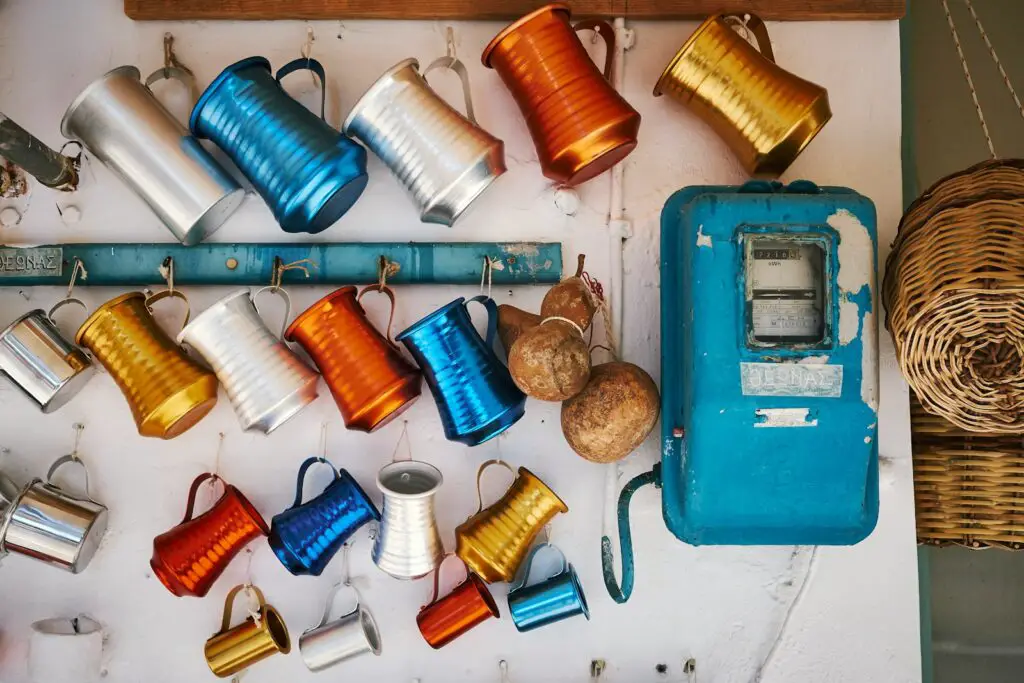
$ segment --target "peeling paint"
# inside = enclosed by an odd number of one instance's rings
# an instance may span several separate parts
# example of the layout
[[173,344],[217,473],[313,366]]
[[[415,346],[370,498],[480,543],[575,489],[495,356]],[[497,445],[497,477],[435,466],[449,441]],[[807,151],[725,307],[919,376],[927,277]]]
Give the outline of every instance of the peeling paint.
[[703,233],[703,225],[699,225],[697,234],[696,245],[699,248],[712,248],[713,244],[711,236]]
[[819,424],[817,419],[811,417],[809,408],[775,408],[773,409],[755,409],[754,428],[764,428],[815,427]]
[[873,288],[872,275],[874,271],[874,247],[869,231],[854,214],[845,209],[839,209],[836,213],[828,217],[827,223],[841,235],[838,247],[838,264],[837,283],[840,290],[850,293],[856,293],[866,285]]
[[820,355],[818,356],[809,356],[796,361],[797,363],[807,365],[821,365],[829,363],[829,355]]
[[839,321],[838,340],[841,345],[847,345],[857,338],[860,327],[859,307],[855,302],[845,299],[840,302],[839,309]]
[[529,257],[535,257],[539,256],[539,250],[537,245],[534,243],[523,242],[525,243],[508,244],[505,249],[506,254],[511,255]]
[[862,327],[862,371],[861,394],[862,401],[877,414],[879,402],[879,378],[876,318],[873,311],[864,315]]

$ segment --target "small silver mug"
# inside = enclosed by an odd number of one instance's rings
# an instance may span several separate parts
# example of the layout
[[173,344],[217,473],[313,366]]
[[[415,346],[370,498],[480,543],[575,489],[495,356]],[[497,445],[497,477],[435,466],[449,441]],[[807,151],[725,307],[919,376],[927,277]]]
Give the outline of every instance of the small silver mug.
[[[381,652],[381,642],[380,633],[376,623],[370,612],[362,606],[358,591],[349,583],[339,583],[334,586],[328,595],[322,619],[318,625],[303,632],[299,639],[299,650],[304,663],[310,671],[317,672],[359,655],[370,653],[379,656]],[[355,598],[355,604],[351,609],[336,619],[329,621],[331,610],[339,593],[345,587]]]

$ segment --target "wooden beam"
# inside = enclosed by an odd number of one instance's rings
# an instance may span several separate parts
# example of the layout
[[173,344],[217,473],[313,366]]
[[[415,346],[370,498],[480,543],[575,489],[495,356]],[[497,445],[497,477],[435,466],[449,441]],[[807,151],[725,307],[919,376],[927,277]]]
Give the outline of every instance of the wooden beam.
[[[509,20],[523,15],[542,5],[544,0],[124,0],[125,13],[134,20],[286,20],[373,19],[446,19]],[[628,17],[635,19],[697,19],[716,12],[754,13],[767,20],[860,20],[897,19],[904,16],[906,0],[574,0],[571,4],[574,16]]]

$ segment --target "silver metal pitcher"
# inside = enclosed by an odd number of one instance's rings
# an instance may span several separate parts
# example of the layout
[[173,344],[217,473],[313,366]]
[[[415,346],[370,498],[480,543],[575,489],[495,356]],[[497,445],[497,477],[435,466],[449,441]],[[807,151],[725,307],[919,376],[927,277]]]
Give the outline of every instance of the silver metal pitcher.
[[46,312],[41,309],[32,310],[14,321],[0,334],[0,369],[45,413],[54,412],[74,397],[92,377],[96,369],[87,353],[62,335],[53,317],[55,312],[65,304],[74,303],[85,307],[84,303],[76,299],[63,299]]
[[147,86],[165,74],[163,69],[157,71],[143,84],[135,66],[122,66],[112,70],[88,86],[76,97],[63,116],[60,129],[66,137],[79,141],[150,207],[179,241],[186,245],[196,245],[217,230],[243,200],[244,192],[225,170],[157,99]]
[[[343,126],[344,133],[361,141],[387,165],[405,187],[420,210],[422,222],[452,225],[473,201],[500,175],[505,172],[504,143],[478,126],[474,115],[467,72],[464,65],[453,57],[443,57],[433,61],[421,75],[417,59],[406,59],[389,69],[373,84],[352,109]],[[465,117],[442,99],[427,83],[425,76],[436,68],[446,68],[455,72],[462,81],[466,110]]]
[[248,289],[241,289],[221,299],[191,321],[177,336],[178,343],[188,345],[203,357],[215,373],[236,412],[243,430],[254,430],[269,434],[317,398],[317,383],[320,375],[303,362],[281,339],[284,327],[277,336],[267,328],[255,305],[255,298],[264,291],[275,291],[285,300],[285,325],[290,311],[290,302],[284,290],[268,287],[251,294]]
[[378,473],[377,484],[384,497],[381,521],[372,552],[373,561],[381,570],[398,579],[415,579],[426,575],[438,567],[445,554],[434,514],[434,497],[443,482],[441,471],[427,463],[409,460],[394,462],[383,467]]
[[[299,650],[304,663],[310,671],[318,672],[351,658],[368,653],[379,656],[382,652],[380,633],[376,623],[370,612],[362,606],[359,592],[349,583],[337,583],[328,595],[322,619],[318,625],[303,632],[299,639]],[[355,598],[354,606],[338,618],[328,622],[332,608],[342,588],[346,588]]]
[[[46,480],[34,479],[20,494],[5,517],[0,533],[5,550],[14,554],[24,555],[76,574],[82,572],[88,565],[95,553],[106,530],[108,513],[106,507],[92,499],[89,489],[88,471],[82,461],[72,454],[56,459],[49,469]],[[53,483],[53,477],[59,468],[68,463],[78,464],[83,469],[85,477],[85,497],[78,497]]]

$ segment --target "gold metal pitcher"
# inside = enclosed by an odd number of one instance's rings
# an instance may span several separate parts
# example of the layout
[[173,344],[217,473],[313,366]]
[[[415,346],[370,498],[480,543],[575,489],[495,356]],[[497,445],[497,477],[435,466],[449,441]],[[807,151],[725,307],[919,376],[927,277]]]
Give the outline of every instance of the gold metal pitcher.
[[[654,96],[668,94],[688,107],[715,130],[731,148],[750,175],[774,177],[783,173],[832,116],[826,90],[783,69],[776,64],[766,27],[759,17],[751,14],[745,25],[741,15],[713,15],[703,22],[671,60],[654,87]],[[751,31],[756,39],[760,52],[735,29]]]
[[113,378],[128,402],[140,434],[145,436],[171,439],[192,427],[214,407],[217,399],[217,380],[214,374],[187,356],[183,351],[154,320],[150,307],[159,300],[170,297],[182,299],[186,304],[185,323],[188,319],[187,298],[177,290],[164,290],[148,297],[138,291],[116,297],[101,306],[82,324],[76,335],[76,343],[87,347]]
[[[206,641],[204,652],[207,663],[214,675],[222,678],[231,676],[276,653],[289,654],[291,647],[290,637],[283,619],[276,609],[266,604],[263,594],[257,587],[243,584],[233,587],[226,598],[221,630]],[[234,599],[241,590],[252,591],[258,603],[258,609],[254,612],[258,619],[251,615],[240,624],[230,627]]]
[[501,498],[484,510],[480,486],[482,474],[490,465],[499,465],[516,474],[507,463],[497,460],[488,460],[480,466],[477,476],[478,511],[456,528],[456,553],[470,570],[489,583],[497,581],[512,582],[533,541],[544,526],[559,512],[568,512],[568,507],[547,485],[526,468],[520,466],[517,477]]

